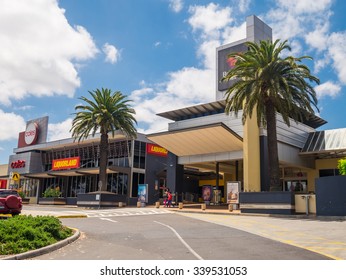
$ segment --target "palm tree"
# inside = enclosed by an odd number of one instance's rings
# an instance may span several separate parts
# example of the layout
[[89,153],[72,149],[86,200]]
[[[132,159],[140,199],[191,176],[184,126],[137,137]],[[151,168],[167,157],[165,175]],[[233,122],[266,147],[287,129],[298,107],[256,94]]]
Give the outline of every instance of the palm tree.
[[99,131],[101,135],[100,144],[99,176],[100,190],[104,191],[107,190],[107,173],[106,173],[108,158],[108,134],[112,133],[113,138],[116,131],[119,130],[123,132],[127,137],[136,137],[136,131],[135,124],[137,123],[134,116],[135,112],[128,104],[130,102],[120,91],[113,92],[109,89],[103,89],[101,90],[97,89],[89,92],[92,98],[90,99],[83,96],[79,98],[87,104],[85,105],[78,105],[75,107],[76,112],[72,124],[72,136],[79,141],[87,138],[90,134],[93,136]]
[[252,116],[255,111],[257,115],[257,124],[267,128],[268,146],[268,156],[270,184],[269,189],[272,191],[281,190],[276,127],[276,113],[280,113],[285,123],[290,127],[290,118],[297,122],[308,118],[315,113],[314,108],[318,111],[316,94],[311,82],[319,84],[319,79],[311,74],[309,68],[300,62],[304,59],[313,59],[305,55],[297,58],[290,56],[283,58],[279,57],[284,50],[292,50],[286,41],[281,42],[277,39],[274,43],[270,41],[260,41],[259,43],[247,42],[248,51],[244,53],[232,53],[228,56],[236,61],[234,67],[229,71],[223,80],[228,81],[233,79],[233,83],[225,93],[226,101],[226,113],[234,112],[236,116],[239,110],[242,110],[242,121],[244,125],[247,118]]

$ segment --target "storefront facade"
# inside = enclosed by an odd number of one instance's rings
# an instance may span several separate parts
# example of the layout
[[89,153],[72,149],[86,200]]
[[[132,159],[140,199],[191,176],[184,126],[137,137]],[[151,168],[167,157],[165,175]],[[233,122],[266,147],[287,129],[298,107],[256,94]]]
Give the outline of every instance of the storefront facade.
[[[226,202],[227,182],[239,182],[242,192],[264,192],[269,191],[267,136],[266,129],[258,127],[256,118],[249,119],[242,125],[242,115],[240,111],[237,117],[233,114],[226,116],[224,94],[229,85],[221,82],[222,78],[231,67],[227,60],[227,54],[236,51],[245,51],[245,42],[272,39],[271,28],[255,16],[251,16],[246,19],[247,27],[247,36],[242,40],[217,48],[216,95],[216,101],[161,113],[157,115],[173,121],[169,123],[167,132],[154,133],[147,135],[148,139],[167,149],[177,156],[176,162],[179,170],[193,169],[203,172],[212,172],[216,173],[216,178],[208,182],[214,189],[222,191],[222,201]],[[297,123],[292,120],[289,128],[284,122],[280,114],[277,114],[277,132],[282,191],[295,192],[299,211],[305,211],[305,203],[303,194],[315,193],[315,179],[332,173],[336,175],[337,161],[346,155],[346,136],[344,129],[320,132],[316,130],[327,122],[317,116],[311,116],[307,119]],[[169,184],[182,179],[166,177]],[[172,173],[178,178],[184,173],[176,171]],[[200,189],[205,184],[199,182]]]
[[[249,119],[243,126],[241,112],[236,116],[232,114],[226,116],[224,94],[229,84],[225,85],[219,82],[231,66],[227,61],[227,54],[233,51],[244,51],[244,42],[271,39],[271,28],[253,15],[247,18],[247,36],[242,40],[217,48],[217,63],[215,97],[216,101],[157,114],[171,121],[166,132],[154,133],[147,135],[137,133],[137,139],[127,139],[120,133],[109,139],[108,178],[107,191],[116,195],[117,201],[132,205],[136,204],[138,197],[138,186],[147,185],[147,203],[152,204],[162,199],[164,188],[168,187],[175,195],[175,201],[204,202],[203,189],[211,192],[209,203],[227,203],[227,191],[228,183],[238,183],[242,192],[269,192],[267,137],[266,129],[258,127],[256,119]],[[39,202],[48,188],[57,189],[69,204],[76,204],[79,194],[91,193],[99,190],[98,170],[99,150],[99,134],[77,143],[73,138],[47,142],[48,116],[34,120],[28,121],[26,131],[19,134],[18,146],[9,160],[7,176],[10,180],[9,187],[23,190],[32,202]],[[277,131],[282,191],[297,193],[296,208],[304,213],[305,202],[300,194],[315,193],[315,178],[331,175],[337,175],[337,160],[346,156],[346,129],[323,131],[316,131],[327,122],[316,115],[298,123],[291,121],[291,127],[286,126],[279,113],[277,119]],[[14,181],[13,174],[18,174]]]
[[[20,189],[34,202],[39,202],[45,195],[48,189],[57,191],[60,197],[65,198],[67,204],[77,204],[78,194],[94,192],[99,191],[99,156],[100,152],[99,142],[99,134],[77,143],[73,138],[47,142],[47,135],[48,117],[28,121],[26,131],[19,134],[18,147],[14,149],[15,154],[10,156],[8,167],[8,175],[10,179],[10,188]],[[145,135],[137,134],[137,139],[128,139],[120,133],[110,138],[108,147],[109,151],[107,172],[108,176],[107,191],[116,195],[116,199],[127,204],[136,204],[139,184],[147,184],[151,186],[159,185],[164,180],[156,175],[157,171],[163,169],[166,164],[167,151],[163,148],[149,142]],[[148,201],[153,203],[156,195],[155,191],[150,191]],[[25,135],[37,135],[35,141],[25,141]],[[12,179],[10,174],[18,174],[18,178]]]

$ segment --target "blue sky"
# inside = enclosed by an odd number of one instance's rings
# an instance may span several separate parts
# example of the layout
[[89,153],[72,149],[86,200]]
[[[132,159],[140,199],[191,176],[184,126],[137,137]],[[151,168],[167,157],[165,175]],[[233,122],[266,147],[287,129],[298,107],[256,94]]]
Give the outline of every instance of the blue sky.
[[320,116],[329,122],[319,129],[330,129],[346,127],[345,115],[346,55],[346,23],[344,17],[345,1],[319,0],[279,0],[274,1],[242,0],[198,1],[178,0],[0,0],[0,120],[2,127],[0,138],[0,164],[8,163],[8,158],[17,144],[18,133],[25,130],[25,121],[49,115],[49,140],[68,138],[75,105],[79,103],[78,96],[89,96],[88,91],[103,87],[121,91],[132,100],[138,122],[138,132],[150,133],[167,130],[167,120],[156,116],[157,113],[215,100],[215,49],[220,45],[245,38],[245,18],[254,13],[273,28],[274,39],[288,40],[294,56],[309,55],[315,59],[309,65],[314,75],[320,77],[321,83],[316,89],[319,99]]

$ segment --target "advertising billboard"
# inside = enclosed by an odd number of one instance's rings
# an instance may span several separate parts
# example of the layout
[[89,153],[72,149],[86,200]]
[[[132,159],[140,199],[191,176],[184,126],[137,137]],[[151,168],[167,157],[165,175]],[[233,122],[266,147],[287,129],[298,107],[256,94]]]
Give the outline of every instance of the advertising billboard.
[[148,201],[148,184],[139,184],[138,187],[138,201],[142,203],[147,203]]
[[239,181],[230,181],[228,182],[227,183],[227,203],[230,204],[239,204],[239,193],[241,189],[241,182]]
[[211,185],[205,185],[203,186],[202,187],[202,196],[204,201],[206,202],[210,202],[212,200],[213,190]]
[[226,75],[229,70],[233,67],[236,61],[235,60],[228,57],[229,54],[234,52],[243,53],[247,51],[247,47],[245,43],[241,43],[230,47],[218,50],[217,54],[218,64],[218,71],[217,75],[218,79],[218,90],[220,91],[224,91],[228,89],[232,84],[233,81],[223,82],[222,81],[222,80]]

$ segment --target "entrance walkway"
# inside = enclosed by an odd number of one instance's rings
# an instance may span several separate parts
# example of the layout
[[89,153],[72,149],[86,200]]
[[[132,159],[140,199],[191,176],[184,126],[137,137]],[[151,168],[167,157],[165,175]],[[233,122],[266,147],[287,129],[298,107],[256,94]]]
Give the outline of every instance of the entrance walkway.
[[288,216],[284,215],[255,215],[242,214],[237,210],[230,212],[226,209],[211,208],[204,210],[197,208],[184,209],[170,208],[170,210],[178,214],[205,221],[234,228],[291,245],[312,251],[334,259],[342,260],[346,260],[346,217],[326,217],[320,218],[315,216],[297,215]]

